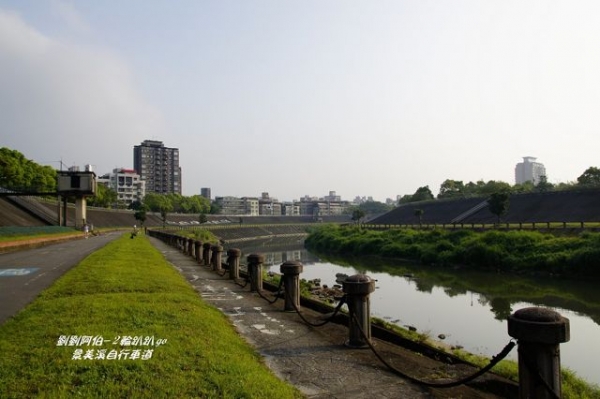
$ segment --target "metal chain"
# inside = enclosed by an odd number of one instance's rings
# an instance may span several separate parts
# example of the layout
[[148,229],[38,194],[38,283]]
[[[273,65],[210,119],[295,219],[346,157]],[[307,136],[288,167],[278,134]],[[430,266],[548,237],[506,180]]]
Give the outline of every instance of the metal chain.
[[266,300],[269,304],[274,304],[279,298],[280,293],[281,295],[281,289],[283,285],[283,278],[281,278],[279,284],[279,285],[275,294],[275,298],[272,300],[268,298],[262,294],[261,290],[257,290],[258,295],[262,298]]
[[226,269],[222,269],[222,272],[221,272],[217,270],[216,273],[221,277],[222,277],[229,271]]
[[[295,310],[303,321],[307,324],[314,327],[320,327],[332,321],[340,310],[343,305],[346,301],[346,295],[344,295],[341,299],[334,311],[331,317],[330,317],[326,320],[320,323],[313,323],[309,321],[302,315],[295,302],[295,301],[291,300],[290,303],[291,302]],[[284,294],[289,295],[288,291]]]
[[438,383],[423,381],[404,373],[394,367],[386,361],[376,350],[373,345],[367,337],[355,315],[353,313],[353,320],[356,324],[368,346],[379,360],[390,369],[393,373],[414,383],[436,388],[450,388],[465,384],[484,374],[496,365],[500,361],[506,357],[517,343],[512,340],[505,346],[501,352],[492,358],[489,364],[482,368],[472,375],[457,381],[445,383]]
[[235,284],[243,288],[245,288],[248,284],[250,280],[249,281],[249,276],[247,273],[243,281],[245,281],[243,285],[238,282],[240,280],[238,279],[235,280]]

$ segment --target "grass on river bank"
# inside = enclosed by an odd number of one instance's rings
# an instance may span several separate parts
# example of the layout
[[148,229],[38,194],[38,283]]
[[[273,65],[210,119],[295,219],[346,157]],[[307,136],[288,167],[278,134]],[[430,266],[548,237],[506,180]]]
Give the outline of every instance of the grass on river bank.
[[54,226],[30,226],[26,227],[8,226],[2,226],[0,229],[0,242],[10,242],[28,240],[34,238],[56,237],[77,235],[81,235],[83,233],[70,227]]
[[[489,262],[484,264],[484,269],[503,270],[508,271],[558,273],[558,267],[549,272],[542,267],[543,262],[538,262],[535,268],[522,268],[528,266],[521,263],[502,262],[501,256],[516,257],[520,255],[532,258],[536,255],[544,259],[552,259],[550,248],[562,253],[565,259],[570,259],[572,269],[560,268],[561,273],[571,275],[569,271],[580,277],[580,272],[600,278],[600,252],[597,247],[600,242],[600,233],[585,233],[575,237],[560,237],[534,232],[500,232],[494,231],[483,233],[462,230],[458,231],[420,231],[410,230],[376,231],[360,230],[354,226],[326,225],[313,230],[305,242],[311,250],[315,250],[326,258],[334,253],[336,263],[345,264],[340,258],[353,258],[351,265],[355,265],[359,257],[377,255],[382,257],[412,259],[427,264],[435,264],[442,267],[457,264],[462,253],[484,254],[483,259]],[[563,367],[562,372],[563,398],[600,398],[600,388],[595,384],[591,384],[580,378],[574,372]],[[373,321],[394,331],[413,341],[424,342],[443,350],[448,350],[441,343],[437,343],[424,334],[411,333],[407,330],[381,320]],[[492,369],[497,373],[518,382],[518,368],[516,362],[504,360]],[[488,358],[471,354],[463,350],[451,350],[456,356],[481,367],[490,362]],[[485,258],[486,251],[494,253],[493,257]],[[585,260],[584,265],[577,265],[576,260]],[[462,265],[475,266],[475,264],[463,261]],[[445,252],[436,258],[436,251]],[[475,258],[469,258],[471,262],[475,262]],[[494,248],[486,250],[487,245]],[[368,263],[373,266],[372,258]],[[386,270],[391,274],[395,274],[390,270]]]
[[[133,240],[127,234],[91,255],[57,281],[24,310],[0,327],[0,398],[40,397],[56,398],[79,397],[224,397],[289,398],[302,396],[296,389],[278,379],[267,369],[256,352],[239,336],[223,314],[205,303],[185,280],[143,236]],[[63,345],[61,339],[68,336],[72,340]]]
[[473,268],[520,273],[540,273],[578,278],[589,278],[600,279],[600,233],[585,232],[575,236],[560,236],[532,231],[496,231],[476,232],[472,230],[397,230],[375,231],[360,229],[355,226],[328,225],[314,229],[306,240],[307,247],[326,253],[350,255],[376,255],[384,257],[409,259],[428,265],[433,264],[441,266],[460,265]]

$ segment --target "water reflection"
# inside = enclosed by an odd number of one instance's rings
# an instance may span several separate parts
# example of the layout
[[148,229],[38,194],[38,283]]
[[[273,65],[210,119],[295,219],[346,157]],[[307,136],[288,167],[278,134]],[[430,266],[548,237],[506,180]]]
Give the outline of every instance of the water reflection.
[[[287,260],[301,261],[305,267],[301,277],[306,279],[321,278],[324,284],[335,284],[335,274],[340,273],[351,274],[364,273],[377,280],[376,290],[372,295],[372,309],[373,315],[404,326],[411,325],[434,338],[441,334],[448,337],[444,343],[463,347],[470,352],[490,356],[495,355],[508,341],[506,318],[516,310],[531,306],[551,307],[570,320],[572,341],[561,345],[562,363],[590,382],[600,383],[600,376],[595,373],[600,355],[600,293],[595,284],[586,282],[561,280],[538,277],[526,277],[457,269],[437,268],[375,259],[331,258],[324,259],[304,249],[301,240],[270,240],[264,241],[246,242],[237,247],[243,251],[243,261],[249,253],[258,252],[265,255],[267,266],[279,273],[279,265]],[[511,356],[516,359],[516,352]]]

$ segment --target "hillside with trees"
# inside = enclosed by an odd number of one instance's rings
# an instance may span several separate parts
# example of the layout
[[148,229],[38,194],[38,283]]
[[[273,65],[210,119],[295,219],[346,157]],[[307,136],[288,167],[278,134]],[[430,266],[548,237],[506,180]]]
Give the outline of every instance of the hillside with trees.
[[23,190],[39,192],[56,192],[57,176],[56,170],[49,166],[42,166],[26,158],[23,154],[18,151],[3,147],[0,150],[0,187],[11,190]]

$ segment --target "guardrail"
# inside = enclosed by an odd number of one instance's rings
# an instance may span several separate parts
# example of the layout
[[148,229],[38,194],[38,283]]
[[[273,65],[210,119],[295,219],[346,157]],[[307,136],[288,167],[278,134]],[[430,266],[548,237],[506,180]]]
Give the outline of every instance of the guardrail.
[[565,230],[570,229],[600,229],[600,221],[582,221],[580,222],[545,222],[491,223],[441,223],[389,224],[361,224],[360,227],[365,229],[378,230],[405,229],[476,229],[488,230],[493,229],[520,230],[559,229]]

